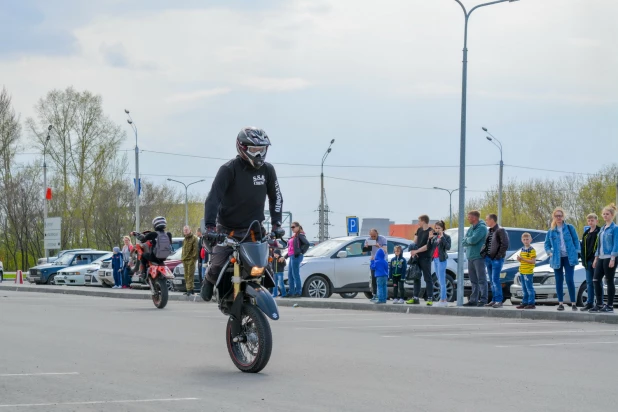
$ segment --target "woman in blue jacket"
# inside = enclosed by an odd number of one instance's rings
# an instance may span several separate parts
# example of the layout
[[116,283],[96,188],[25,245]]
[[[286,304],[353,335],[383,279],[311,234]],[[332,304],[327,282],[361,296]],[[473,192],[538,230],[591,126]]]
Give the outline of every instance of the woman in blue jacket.
[[563,284],[566,278],[569,295],[573,311],[577,311],[574,278],[574,267],[579,263],[579,257],[580,245],[576,231],[573,225],[564,222],[565,216],[565,211],[561,208],[556,208],[553,212],[553,218],[551,226],[547,234],[545,242],[545,249],[550,259],[550,266],[554,269],[556,289],[559,303],[558,310],[563,312],[564,308],[563,302],[564,294]]
[[[613,305],[615,290],[614,280],[616,269],[616,256],[618,256],[618,226],[613,222],[616,212],[616,206],[612,203],[603,209],[602,214],[605,224],[601,229],[598,236],[598,246],[593,266],[595,271],[594,276],[594,285],[597,305],[589,311],[592,313],[613,313]],[[603,278],[605,278],[608,290],[607,297],[607,304],[600,308],[603,301]]]

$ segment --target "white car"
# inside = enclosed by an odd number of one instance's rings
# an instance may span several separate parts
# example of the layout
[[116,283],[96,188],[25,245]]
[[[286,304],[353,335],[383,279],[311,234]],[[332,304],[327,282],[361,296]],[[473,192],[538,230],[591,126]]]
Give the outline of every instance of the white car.
[[[533,273],[533,280],[535,292],[535,300],[536,304],[558,304],[554,271],[549,265],[536,266]],[[587,300],[586,281],[586,274],[584,266],[578,263],[574,270],[574,277],[577,305],[582,307]],[[514,304],[520,304],[523,298],[523,291],[519,274],[517,274],[510,288],[511,294],[511,302]],[[570,304],[571,302],[565,280],[564,287],[564,303]]]
[[[370,253],[361,251],[368,236],[350,236],[348,237],[334,238],[318,244],[306,253],[300,266],[300,276],[302,285],[302,295],[306,297],[327,298],[336,293],[343,295],[360,292],[371,293],[367,281],[367,277],[370,272]],[[401,245],[405,251],[413,241],[406,239],[387,236],[387,252],[392,255],[395,245]],[[289,258],[284,271],[284,279],[287,279],[289,264]]]
[[[100,283],[103,287],[110,287],[115,285],[113,274],[112,265],[111,259],[102,263],[97,271],[93,273],[92,283],[96,282]],[[96,273],[96,275],[93,274]]]
[[83,286],[87,284],[91,284],[92,274],[98,270],[102,262],[111,259],[113,253],[111,252],[93,261],[92,264],[68,267],[59,271],[58,272],[54,279],[56,285],[60,285]]

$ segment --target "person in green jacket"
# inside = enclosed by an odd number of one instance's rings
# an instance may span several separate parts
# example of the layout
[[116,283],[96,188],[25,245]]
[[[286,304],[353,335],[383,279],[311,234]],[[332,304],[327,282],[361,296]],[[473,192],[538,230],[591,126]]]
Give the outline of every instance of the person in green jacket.
[[488,290],[485,261],[481,254],[481,249],[485,243],[488,231],[486,224],[480,217],[480,211],[473,210],[468,213],[467,217],[470,224],[462,243],[466,250],[466,256],[468,260],[468,267],[469,277],[472,288],[472,292],[467,303],[463,306],[474,307],[481,307],[487,304],[488,294]]
[[182,254],[181,258],[184,269],[184,275],[186,287],[186,291],[185,295],[189,296],[194,294],[194,275],[196,263],[198,256],[198,239],[192,232],[191,227],[185,226],[183,229],[184,239],[182,249]]

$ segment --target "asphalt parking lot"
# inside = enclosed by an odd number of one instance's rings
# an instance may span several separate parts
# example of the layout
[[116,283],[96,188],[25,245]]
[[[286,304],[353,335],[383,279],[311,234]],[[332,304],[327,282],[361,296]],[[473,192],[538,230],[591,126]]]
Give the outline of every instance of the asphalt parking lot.
[[616,325],[442,316],[282,307],[280,321],[272,322],[274,345],[271,361],[263,372],[254,376],[237,371],[228,356],[224,338],[225,319],[212,303],[172,302],[163,310],[156,310],[149,301],[0,291],[0,411],[231,411],[246,408],[253,411],[367,411],[404,409],[418,411],[516,411],[527,410],[560,411],[615,408],[616,396],[614,366],[618,360],[618,329]]

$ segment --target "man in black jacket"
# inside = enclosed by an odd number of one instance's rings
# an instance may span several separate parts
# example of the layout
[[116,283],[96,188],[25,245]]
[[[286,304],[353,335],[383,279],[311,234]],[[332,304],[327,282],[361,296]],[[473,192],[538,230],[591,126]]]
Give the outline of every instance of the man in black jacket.
[[494,214],[489,214],[486,219],[486,223],[489,229],[485,244],[481,251],[481,255],[485,257],[485,261],[492,288],[492,302],[485,305],[486,307],[501,308],[503,300],[503,295],[500,274],[503,266],[506,253],[509,247],[509,238],[507,232],[497,224],[497,216]]
[[[593,281],[594,269],[592,266],[598,246],[598,235],[601,229],[598,225],[598,216],[595,214],[588,214],[587,219],[588,229],[586,229],[582,237],[582,252],[581,250],[582,263],[586,270],[586,281],[588,296],[588,301],[581,311],[590,310],[595,306],[594,303],[595,298]],[[599,307],[603,306],[603,302],[596,302]]]
[[[205,223],[207,234],[216,231],[241,240],[249,230],[259,237],[265,232],[261,225],[264,220],[264,200],[268,198],[273,232],[281,226],[283,201],[279,184],[274,167],[265,161],[268,148],[271,144],[269,138],[263,130],[252,127],[245,127],[238,134],[236,144],[238,156],[221,166],[214,180],[210,191],[205,202]],[[201,296],[207,301],[212,299],[213,289],[220,272],[231,254],[231,247],[217,245],[213,249]],[[249,227],[255,221],[259,221],[260,227],[256,225]]]

